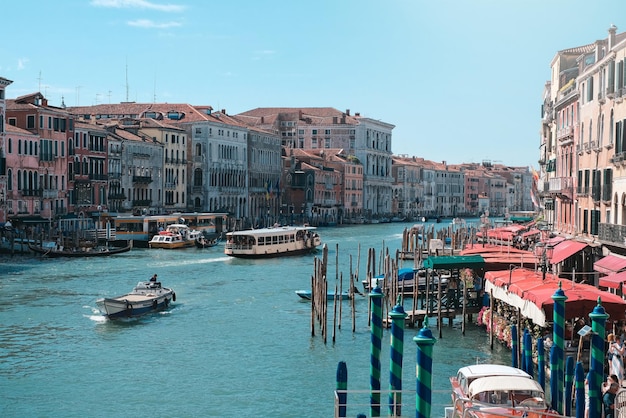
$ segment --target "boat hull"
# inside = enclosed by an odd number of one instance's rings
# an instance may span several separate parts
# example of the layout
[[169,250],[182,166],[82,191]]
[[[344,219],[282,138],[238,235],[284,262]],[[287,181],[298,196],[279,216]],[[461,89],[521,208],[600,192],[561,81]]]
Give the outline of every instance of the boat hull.
[[[330,300],[334,300],[336,295],[340,300],[346,300],[350,299],[350,293],[345,291],[340,294],[335,295],[335,293],[329,292],[327,294],[327,299]],[[309,290],[298,290],[294,292],[301,298],[307,300],[311,300],[312,298],[312,292]]]
[[134,317],[140,316],[167,309],[172,303],[176,301],[176,294],[172,289],[164,288],[155,289],[155,293],[141,294],[135,294],[131,293],[113,298],[104,298],[96,300],[96,304],[103,315],[110,319]]
[[58,250],[51,248],[37,246],[30,244],[29,245],[30,250],[38,254],[51,258],[69,257],[70,258],[93,257],[105,257],[127,252],[131,250],[132,245],[120,248],[110,248],[102,250],[94,249],[86,251],[80,250]]

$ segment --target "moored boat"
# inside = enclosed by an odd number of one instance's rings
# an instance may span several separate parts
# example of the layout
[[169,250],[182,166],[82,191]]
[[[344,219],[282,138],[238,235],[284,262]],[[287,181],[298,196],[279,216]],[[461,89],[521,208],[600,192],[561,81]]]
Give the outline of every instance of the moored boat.
[[[351,294],[347,291],[343,291],[343,292],[336,294],[333,292],[328,292],[327,295],[327,299],[330,300],[334,300],[336,296],[339,300],[347,300],[351,298]],[[312,294],[311,290],[298,290],[294,292],[301,298],[307,300],[311,300],[312,298]]]
[[[402,290],[405,292],[412,292],[415,284],[417,281],[418,290],[422,291],[426,289],[426,270],[422,269],[406,268],[402,268],[398,270],[397,277],[389,277],[385,283],[385,274],[380,274],[368,280],[364,280],[362,283],[365,291],[369,291],[377,286],[386,287],[395,286],[397,281],[397,288]],[[450,277],[449,274],[440,276],[433,272],[429,278],[429,286],[432,291],[438,289],[440,280],[442,288],[446,288]]]
[[554,411],[550,411],[546,400],[544,391],[540,384],[524,371],[515,367],[493,364],[477,364],[459,369],[457,375],[450,378],[452,389],[452,397],[453,407],[446,409],[446,416],[484,418],[491,417],[514,416],[536,417],[559,416]]
[[203,234],[199,231],[190,229],[186,224],[172,224],[167,226],[166,230],[160,232],[152,237],[152,238],[149,242],[149,248],[155,248],[174,249],[190,247],[195,245],[196,239],[200,238]]
[[46,257],[53,258],[68,257],[72,258],[89,257],[103,257],[110,256],[127,252],[131,250],[133,244],[130,244],[124,247],[100,247],[70,248],[54,246],[44,246],[29,244],[28,246],[31,251]]
[[321,243],[321,239],[314,227],[302,226],[278,226],[276,227],[230,232],[226,234],[225,254],[233,257],[254,258],[274,257],[278,256],[303,254],[315,250]]
[[102,298],[97,300],[96,303],[101,312],[107,317],[111,319],[126,317],[140,316],[152,312],[156,312],[168,308],[171,302],[176,301],[176,293],[170,288],[162,287],[161,282],[155,281],[143,281],[138,283],[132,291],[126,294],[112,298]]

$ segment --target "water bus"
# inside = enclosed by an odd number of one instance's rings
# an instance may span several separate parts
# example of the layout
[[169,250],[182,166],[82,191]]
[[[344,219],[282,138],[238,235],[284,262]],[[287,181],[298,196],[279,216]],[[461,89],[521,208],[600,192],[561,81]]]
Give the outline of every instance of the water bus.
[[302,226],[275,226],[270,228],[266,228],[231,232],[226,234],[225,254],[233,257],[256,258],[273,257],[285,255],[294,255],[309,252],[316,249],[321,243],[321,239],[314,227]]

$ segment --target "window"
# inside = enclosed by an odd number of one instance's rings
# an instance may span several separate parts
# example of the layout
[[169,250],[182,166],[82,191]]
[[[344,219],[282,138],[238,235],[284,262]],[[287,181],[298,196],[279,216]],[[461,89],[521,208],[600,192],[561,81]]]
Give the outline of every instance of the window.
[[27,129],[34,129],[35,127],[35,116],[33,115],[27,115]]

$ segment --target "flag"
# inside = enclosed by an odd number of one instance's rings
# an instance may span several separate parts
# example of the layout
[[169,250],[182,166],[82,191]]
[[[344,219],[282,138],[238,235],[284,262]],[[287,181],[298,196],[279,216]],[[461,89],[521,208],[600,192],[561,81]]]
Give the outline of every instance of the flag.
[[266,196],[266,200],[269,200],[270,196],[270,188],[267,181],[265,182]]
[[530,191],[531,199],[535,208],[542,208],[540,203],[539,194],[538,184],[540,180],[539,173],[532,167],[531,166],[532,180],[531,189]]
[[278,198],[280,198],[280,178],[281,177],[277,178],[275,187],[276,193]]

